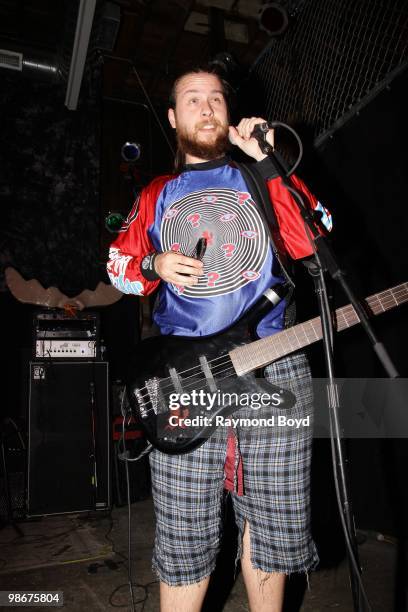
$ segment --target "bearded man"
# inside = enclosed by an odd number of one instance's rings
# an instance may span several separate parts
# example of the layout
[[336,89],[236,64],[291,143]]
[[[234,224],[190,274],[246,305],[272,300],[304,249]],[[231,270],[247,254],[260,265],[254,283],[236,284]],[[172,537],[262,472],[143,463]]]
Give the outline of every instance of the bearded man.
[[[143,190],[111,248],[108,271],[112,284],[123,292],[147,295],[160,286],[153,318],[161,334],[194,338],[213,337],[233,327],[270,287],[284,280],[266,225],[240,169],[226,153],[233,144],[255,161],[253,165],[267,188],[286,253],[294,260],[311,255],[311,249],[297,206],[277,175],[269,158],[263,154],[253,133],[256,125],[266,121],[259,117],[243,118],[235,127],[230,125],[225,82],[211,71],[195,70],[182,75],[175,83],[170,97],[169,120],[176,133],[178,145],[176,174],[156,178]],[[285,576],[295,573],[306,573],[317,564],[317,554],[310,532],[310,485],[311,429],[297,434],[260,429],[248,435],[220,428],[198,448],[187,453],[170,455],[155,449],[150,455],[153,495],[156,517],[156,537],[152,566],[160,578],[161,612],[198,612],[201,608],[211,574],[214,569],[222,533],[221,506],[226,493],[232,498],[239,535],[238,552],[251,610],[255,612],[277,612],[282,610]],[[268,366],[264,372],[267,379],[291,390],[296,398],[295,413],[300,418],[313,412],[309,369],[304,353],[294,353]],[[268,311],[257,324],[256,333],[261,338],[279,332],[287,325],[286,302],[282,300]],[[300,179],[293,177],[294,182],[302,191],[312,209],[322,208]],[[206,251],[200,260],[194,248],[201,237],[206,240]],[[273,146],[273,131],[269,131],[267,141]]]

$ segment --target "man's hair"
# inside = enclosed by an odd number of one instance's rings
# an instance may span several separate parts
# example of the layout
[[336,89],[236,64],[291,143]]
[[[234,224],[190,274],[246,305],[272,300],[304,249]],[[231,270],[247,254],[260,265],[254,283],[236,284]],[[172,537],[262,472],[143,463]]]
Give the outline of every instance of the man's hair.
[[[174,82],[169,97],[169,108],[175,109],[176,103],[177,88],[181,80],[187,75],[200,74],[213,74],[218,78],[222,87],[222,91],[225,98],[228,110],[234,105],[234,91],[230,85],[219,72],[216,67],[205,65],[203,66],[195,66],[188,70],[186,70],[177,77]],[[182,170],[185,163],[185,155],[177,146],[173,169],[175,173],[180,173]]]
[[213,74],[218,78],[221,84],[223,93],[227,103],[228,108],[232,102],[233,95],[233,91],[231,86],[214,66],[195,66],[188,70],[186,70],[177,77],[174,82],[169,97],[169,107],[175,110],[176,102],[177,88],[181,80],[186,76],[192,74]]

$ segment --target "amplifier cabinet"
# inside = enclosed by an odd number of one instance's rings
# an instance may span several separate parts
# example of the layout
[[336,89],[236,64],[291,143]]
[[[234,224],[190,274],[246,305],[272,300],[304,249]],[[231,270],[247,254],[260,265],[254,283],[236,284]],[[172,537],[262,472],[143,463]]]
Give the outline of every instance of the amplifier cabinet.
[[34,516],[110,509],[111,501],[110,435],[108,363],[101,361],[57,361],[49,359],[30,361],[29,407],[28,412],[28,446],[27,515]]

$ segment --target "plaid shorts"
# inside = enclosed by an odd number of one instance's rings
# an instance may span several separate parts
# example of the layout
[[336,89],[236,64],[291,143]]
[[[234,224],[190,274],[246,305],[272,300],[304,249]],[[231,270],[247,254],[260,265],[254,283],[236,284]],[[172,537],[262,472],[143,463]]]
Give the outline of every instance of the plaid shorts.
[[[310,532],[310,472],[312,441],[312,392],[309,366],[303,353],[295,353],[268,366],[264,374],[267,380],[293,392],[297,401],[292,408],[283,409],[268,407],[269,415],[285,414],[289,418],[310,418],[310,426],[296,429],[289,427],[259,427],[246,431],[236,431],[243,466],[244,482],[244,496],[231,493],[237,525],[240,533],[239,558],[245,521],[249,523],[251,549],[250,553],[252,566],[268,573],[277,572],[288,574],[307,571],[314,568],[319,560]],[[153,567],[161,581],[174,586],[199,582],[213,572],[222,534],[222,506],[227,439],[227,428],[220,428],[200,447],[184,455],[167,455],[156,450],[150,454],[153,494],[156,517],[156,533],[153,557]],[[246,408],[236,412],[234,416],[248,413]]]

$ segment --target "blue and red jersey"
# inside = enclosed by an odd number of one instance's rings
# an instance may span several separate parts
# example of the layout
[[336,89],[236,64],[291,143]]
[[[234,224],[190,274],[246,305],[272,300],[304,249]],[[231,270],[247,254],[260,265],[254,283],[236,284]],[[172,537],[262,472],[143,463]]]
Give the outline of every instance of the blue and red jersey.
[[[228,328],[261,297],[265,290],[284,280],[272,250],[264,223],[240,171],[228,158],[189,166],[180,175],[159,177],[143,189],[111,247],[107,269],[112,284],[121,291],[145,296],[155,290],[160,281],[147,281],[140,272],[142,258],[153,252],[177,251],[191,257],[200,238],[205,238],[207,246],[203,259],[204,272],[197,285],[186,287],[162,282],[154,314],[154,320],[162,334],[173,334],[187,336],[208,336]],[[290,257],[300,259],[313,254],[297,205],[278,177],[266,181],[283,243]],[[283,300],[265,316],[258,326],[257,333],[261,338],[283,329],[285,304]],[[330,216],[299,178],[291,177],[295,186],[301,190],[310,209],[320,209],[324,220],[330,222]]]

